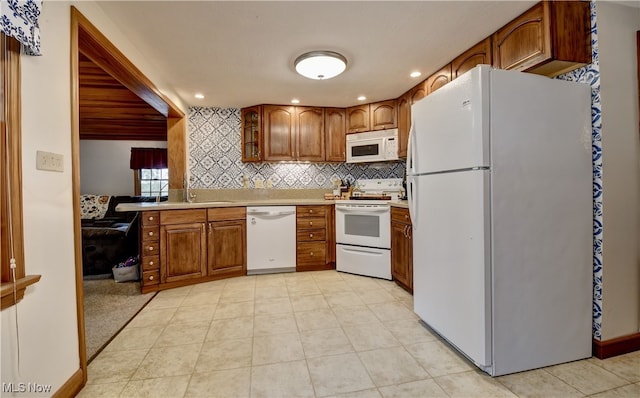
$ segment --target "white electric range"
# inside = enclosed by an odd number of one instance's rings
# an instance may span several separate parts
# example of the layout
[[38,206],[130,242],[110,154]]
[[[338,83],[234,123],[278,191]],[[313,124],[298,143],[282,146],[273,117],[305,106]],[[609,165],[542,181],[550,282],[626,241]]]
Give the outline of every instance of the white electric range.
[[336,213],[336,269],[339,271],[391,280],[390,233],[390,200],[397,200],[402,189],[402,179],[398,178],[391,179],[361,179],[356,182],[354,197],[349,200],[337,200],[335,205]]

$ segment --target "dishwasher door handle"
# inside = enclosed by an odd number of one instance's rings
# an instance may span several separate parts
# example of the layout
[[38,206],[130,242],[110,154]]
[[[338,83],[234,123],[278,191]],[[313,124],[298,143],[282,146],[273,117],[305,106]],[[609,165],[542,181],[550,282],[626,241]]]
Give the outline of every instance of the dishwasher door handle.
[[295,215],[295,211],[284,212],[280,212],[276,211],[277,212],[261,211],[256,211],[252,212],[247,212],[247,215],[258,216],[271,216],[273,217],[278,216]]

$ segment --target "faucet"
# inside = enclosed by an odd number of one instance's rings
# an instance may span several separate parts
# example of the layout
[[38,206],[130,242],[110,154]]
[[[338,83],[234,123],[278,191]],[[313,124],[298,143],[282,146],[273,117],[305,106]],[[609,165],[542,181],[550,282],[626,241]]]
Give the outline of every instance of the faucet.
[[183,178],[183,199],[185,202],[192,203],[195,199],[197,194],[190,192],[190,186],[191,178],[186,176],[188,175],[184,173]]

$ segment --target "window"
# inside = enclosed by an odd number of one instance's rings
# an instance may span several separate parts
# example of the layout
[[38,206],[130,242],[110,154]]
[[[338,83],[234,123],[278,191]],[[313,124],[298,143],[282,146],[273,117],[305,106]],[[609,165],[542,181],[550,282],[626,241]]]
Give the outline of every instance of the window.
[[141,169],[137,170],[138,181],[135,185],[135,189],[136,195],[149,196],[168,196],[168,189],[169,175],[168,168],[163,168],[161,169]]

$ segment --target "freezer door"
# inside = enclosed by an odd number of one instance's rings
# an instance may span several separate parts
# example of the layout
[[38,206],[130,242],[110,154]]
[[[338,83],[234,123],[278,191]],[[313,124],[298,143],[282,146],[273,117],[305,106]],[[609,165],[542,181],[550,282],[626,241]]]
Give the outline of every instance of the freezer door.
[[421,319],[480,367],[486,367],[492,363],[491,351],[490,253],[489,170],[475,170],[470,171],[438,174],[416,177],[412,180],[417,209],[417,226],[413,232],[414,310]]
[[485,167],[489,165],[489,95],[488,84],[490,69],[484,65],[475,68],[413,105],[411,110],[412,122],[410,137],[410,159],[407,166],[407,174],[412,175],[450,170],[457,170],[478,167]]

